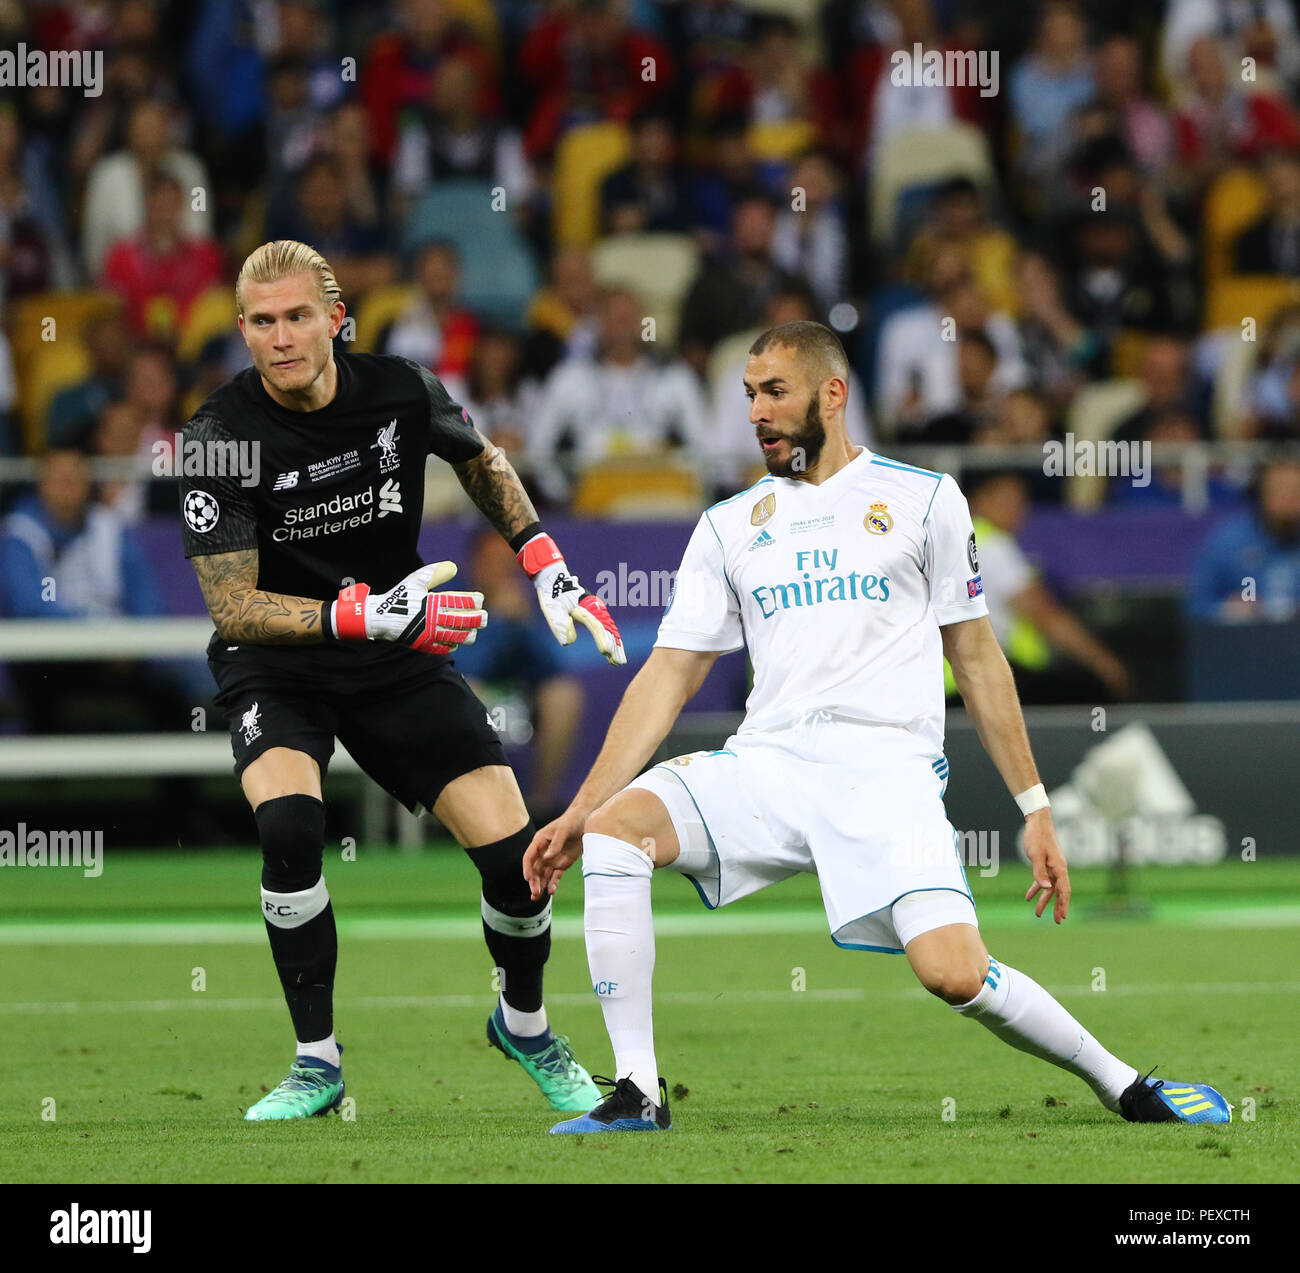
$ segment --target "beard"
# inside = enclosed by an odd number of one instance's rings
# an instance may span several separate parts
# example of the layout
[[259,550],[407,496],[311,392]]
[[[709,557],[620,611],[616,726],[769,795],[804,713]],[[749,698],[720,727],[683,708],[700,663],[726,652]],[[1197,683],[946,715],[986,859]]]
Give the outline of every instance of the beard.
[[793,477],[806,473],[814,468],[821,455],[826,439],[824,424],[821,417],[818,396],[814,394],[810,401],[802,426],[797,430],[787,434],[770,431],[756,436],[763,437],[781,437],[790,445],[790,453],[787,459],[779,459],[773,454],[763,453],[765,464],[769,473],[774,476]]

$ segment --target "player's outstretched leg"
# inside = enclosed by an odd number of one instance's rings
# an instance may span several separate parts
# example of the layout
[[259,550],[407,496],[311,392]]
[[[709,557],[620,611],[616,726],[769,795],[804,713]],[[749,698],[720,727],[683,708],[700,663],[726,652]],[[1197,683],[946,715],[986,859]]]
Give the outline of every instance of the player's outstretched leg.
[[589,818],[583,839],[584,927],[590,971],[614,1051],[616,1080],[604,1080],[613,1089],[586,1117],[557,1124],[552,1133],[668,1130],[671,1122],[664,1080],[658,1074],[653,1035],[652,992],[655,946],[651,900],[651,880],[655,863],[638,845],[653,842],[660,858],[675,859],[675,834],[661,801],[648,791],[626,790]]
[[1086,1081],[1106,1108],[1130,1121],[1229,1122],[1232,1108],[1211,1086],[1185,1083],[1162,1085],[1109,1053],[1072,1015],[1031,977],[990,957],[974,925],[952,924],[919,934],[906,945],[906,954],[923,985],[960,1013],[980,1022],[999,1038],[1022,1051],[1048,1061]]
[[600,1096],[590,1076],[576,1059],[565,1036],[552,1033],[543,1004],[543,972],[550,953],[551,898],[533,901],[522,873],[522,855],[536,831],[530,819],[519,832],[493,843],[466,849],[482,876],[481,910],[486,944],[499,971],[500,1001],[487,1022],[487,1040],[508,1058],[518,1062],[539,1087],[552,1109],[566,1111],[587,1110]]
[[245,1113],[248,1121],[292,1119],[327,1113],[341,1104],[344,1096],[340,1049],[333,1035],[333,985],[337,959],[337,936],[332,908],[322,872],[325,812],[320,798],[295,793],[262,801],[254,811],[263,854],[262,907],[271,949],[297,1036],[296,1058],[289,1075]]

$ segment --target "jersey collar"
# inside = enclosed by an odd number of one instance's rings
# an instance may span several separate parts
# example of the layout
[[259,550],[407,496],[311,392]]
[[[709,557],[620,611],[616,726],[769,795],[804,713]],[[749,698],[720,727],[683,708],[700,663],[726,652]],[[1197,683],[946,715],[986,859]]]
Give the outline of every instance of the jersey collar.
[[842,480],[850,480],[846,475],[859,472],[872,459],[872,452],[864,445],[857,446],[857,453],[841,469],[821,483],[815,485],[795,478],[787,477],[779,479],[794,487],[805,489],[811,492],[831,490],[836,490],[843,484]]

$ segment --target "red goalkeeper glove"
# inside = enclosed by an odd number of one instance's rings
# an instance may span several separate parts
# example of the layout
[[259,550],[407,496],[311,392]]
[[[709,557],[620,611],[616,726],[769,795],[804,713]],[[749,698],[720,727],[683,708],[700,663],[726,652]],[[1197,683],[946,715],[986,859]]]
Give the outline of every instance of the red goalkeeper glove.
[[590,631],[601,654],[614,666],[626,664],[626,655],[618,628],[603,601],[583,589],[577,577],[569,571],[561,553],[549,535],[539,531],[518,550],[517,558],[536,589],[542,612],[556,640],[564,646],[576,640],[575,622],[580,623]]
[[408,575],[387,593],[373,594],[368,584],[358,583],[341,590],[336,601],[325,604],[327,630],[339,640],[384,640],[403,643],[423,652],[448,655],[460,646],[471,644],[487,621],[482,592],[432,592],[433,588],[452,577],[458,568],[451,560],[426,565]]

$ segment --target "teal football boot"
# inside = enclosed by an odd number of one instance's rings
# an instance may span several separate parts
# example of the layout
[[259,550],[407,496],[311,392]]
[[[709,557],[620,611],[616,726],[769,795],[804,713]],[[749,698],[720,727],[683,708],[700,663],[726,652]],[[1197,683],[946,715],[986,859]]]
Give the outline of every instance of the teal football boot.
[[[344,1098],[345,1087],[340,1066],[336,1067],[319,1058],[299,1056],[295,1060],[287,1077],[245,1113],[245,1121],[283,1120],[323,1115],[339,1108]],[[340,1060],[343,1049],[340,1045]]]
[[549,1030],[536,1041],[521,1039],[507,1031],[499,1003],[487,1023],[487,1036],[489,1043],[503,1053],[506,1058],[517,1061],[538,1086],[552,1109],[563,1111],[586,1111],[600,1100],[600,1094],[588,1073],[575,1058],[566,1037],[555,1035]]

